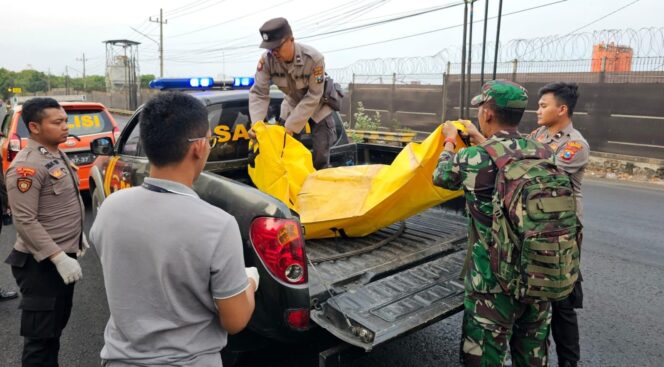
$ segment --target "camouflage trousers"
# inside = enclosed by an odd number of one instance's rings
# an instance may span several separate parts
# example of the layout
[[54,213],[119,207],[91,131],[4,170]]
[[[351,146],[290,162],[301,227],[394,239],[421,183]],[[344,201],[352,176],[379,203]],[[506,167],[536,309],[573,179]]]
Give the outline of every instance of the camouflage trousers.
[[551,317],[550,304],[546,302],[531,304],[522,303],[510,296],[502,293],[495,294],[471,292],[467,290],[464,301],[464,314],[461,347],[461,361],[465,366],[490,367],[503,365],[508,347],[511,351],[513,367],[533,366],[547,366],[548,356],[548,336]]

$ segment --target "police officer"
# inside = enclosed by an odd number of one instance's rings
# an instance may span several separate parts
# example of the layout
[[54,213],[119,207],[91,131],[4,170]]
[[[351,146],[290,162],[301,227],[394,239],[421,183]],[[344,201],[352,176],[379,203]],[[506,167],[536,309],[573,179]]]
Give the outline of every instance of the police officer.
[[[570,177],[575,195],[577,206],[577,215],[582,221],[583,213],[581,188],[583,176],[589,159],[589,145],[585,139],[578,130],[574,129],[571,119],[578,99],[577,84],[559,83],[550,83],[539,90],[539,98],[537,114],[539,128],[531,133],[530,137],[542,143],[549,145],[555,153],[556,165],[567,173]],[[581,284],[580,276],[569,298],[552,303],[552,317],[551,328],[557,351],[559,366],[570,367],[576,366],[580,358],[579,335],[576,308],[582,308],[583,298]]]
[[[5,186],[4,177],[0,171],[0,206],[2,209],[2,220],[0,220],[0,234],[2,229],[4,218],[4,213],[6,212],[7,202],[7,195]],[[17,298],[18,296],[17,292],[13,291],[6,290],[0,287],[0,301],[5,301]],[[1,114],[1,108],[2,102],[0,99],[0,116]]]
[[76,256],[81,256],[87,245],[82,231],[84,211],[75,167],[57,146],[68,138],[67,114],[55,100],[50,98],[33,98],[23,105],[22,113],[23,119],[30,133],[27,146],[19,152],[7,171],[6,179],[9,201],[17,233],[17,239],[14,248],[5,261],[12,266],[12,272],[19,287],[22,299],[19,307],[22,311],[20,335],[24,337],[22,366],[58,366],[59,338],[70,317],[75,282],[82,278],[82,272]]
[[[336,139],[335,123],[332,117],[332,108],[322,102],[325,77],[325,67],[323,55],[312,47],[299,43],[295,43],[291,28],[287,20],[283,18],[276,18],[268,21],[259,29],[263,40],[260,47],[268,50],[259,59],[255,76],[255,83],[250,91],[249,100],[250,115],[252,123],[266,119],[269,102],[269,93],[270,83],[274,83],[285,95],[281,108],[280,118],[285,121],[285,129],[290,134],[300,134],[308,121],[312,127],[313,153],[313,164],[316,169],[329,167],[330,148]],[[252,131],[250,136],[255,137]]]

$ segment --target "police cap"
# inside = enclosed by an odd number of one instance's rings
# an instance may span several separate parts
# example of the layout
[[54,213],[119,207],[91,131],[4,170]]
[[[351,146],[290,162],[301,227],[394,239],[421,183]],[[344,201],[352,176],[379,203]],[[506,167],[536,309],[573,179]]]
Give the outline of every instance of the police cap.
[[263,40],[259,48],[273,49],[281,45],[286,38],[292,36],[292,31],[287,19],[279,17],[269,20],[263,24],[259,31]]

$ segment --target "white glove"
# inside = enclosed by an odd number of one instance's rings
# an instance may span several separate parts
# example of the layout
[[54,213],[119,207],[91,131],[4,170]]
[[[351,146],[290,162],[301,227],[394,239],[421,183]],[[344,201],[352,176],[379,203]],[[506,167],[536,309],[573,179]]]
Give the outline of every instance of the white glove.
[[65,253],[62,251],[55,256],[51,260],[54,264],[58,272],[62,278],[65,284],[69,284],[77,281],[82,279],[82,270],[77,260],[71,258]]
[[81,243],[81,249],[80,247],[76,254],[78,259],[84,257],[87,251],[90,247],[89,242],[88,244],[87,238],[85,234],[82,234]]
[[257,291],[259,283],[259,278],[260,280],[259,274],[256,267],[247,267],[249,268],[245,268],[245,270],[247,277],[253,279],[255,283],[255,291]]

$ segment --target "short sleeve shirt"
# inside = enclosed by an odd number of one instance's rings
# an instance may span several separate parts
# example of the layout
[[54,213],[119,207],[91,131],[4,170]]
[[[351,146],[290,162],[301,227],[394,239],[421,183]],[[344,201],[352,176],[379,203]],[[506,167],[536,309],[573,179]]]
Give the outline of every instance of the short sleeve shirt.
[[582,194],[581,188],[585,169],[589,161],[589,155],[590,151],[589,144],[579,131],[574,128],[572,122],[563,129],[554,135],[550,136],[546,126],[542,126],[531,133],[530,137],[538,142],[549,145],[555,153],[555,161],[557,166],[569,175],[573,188],[576,200],[577,208],[577,213],[580,219],[583,217]]
[[111,316],[105,330],[105,343],[100,356],[110,367],[137,364],[184,366],[221,366],[220,351],[227,343],[227,332],[220,327],[214,300],[232,297],[244,291],[249,283],[245,272],[241,237],[237,223],[231,215],[201,200],[193,190],[186,186],[170,181],[148,178],[144,181],[157,192],[141,186],[112,193],[102,204],[90,233],[90,240],[100,257]]

